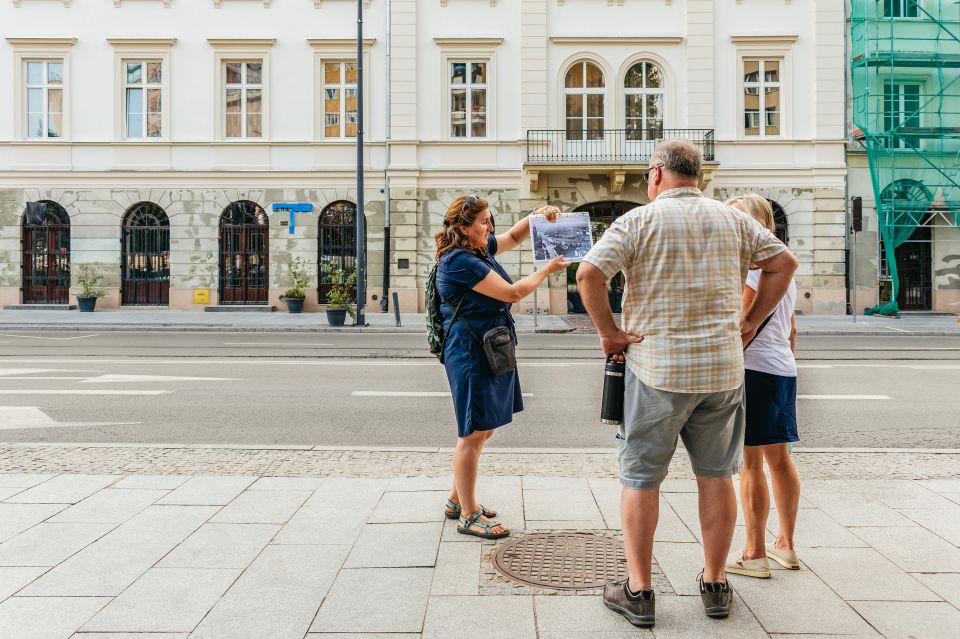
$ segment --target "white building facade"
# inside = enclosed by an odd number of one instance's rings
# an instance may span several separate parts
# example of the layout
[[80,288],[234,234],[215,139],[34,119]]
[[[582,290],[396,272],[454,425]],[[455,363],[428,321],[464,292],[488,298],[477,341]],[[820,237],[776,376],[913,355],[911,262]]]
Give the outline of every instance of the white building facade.
[[[588,211],[601,226],[647,199],[642,174],[656,139],[677,136],[693,139],[704,151],[703,189],[714,198],[755,191],[775,202],[782,233],[800,259],[798,307],[805,313],[846,312],[844,0],[390,0],[367,0],[364,13],[363,77],[369,309],[378,309],[384,292],[397,292],[404,313],[422,309],[424,280],[433,262],[433,235],[451,199],[467,191],[487,198],[500,228],[542,203]],[[66,303],[85,265],[105,278],[103,307],[134,305],[198,310],[217,305],[277,305],[297,256],[308,264],[307,310],[317,310],[334,278],[353,267],[356,109],[356,2],[343,0],[18,0],[0,4],[0,85],[11,92],[0,103],[0,302],[4,305]],[[553,275],[538,298],[542,309],[555,313],[580,310],[571,276]],[[514,251],[501,260],[513,276],[533,269],[528,251]],[[273,203],[312,203],[311,213],[273,212]]]

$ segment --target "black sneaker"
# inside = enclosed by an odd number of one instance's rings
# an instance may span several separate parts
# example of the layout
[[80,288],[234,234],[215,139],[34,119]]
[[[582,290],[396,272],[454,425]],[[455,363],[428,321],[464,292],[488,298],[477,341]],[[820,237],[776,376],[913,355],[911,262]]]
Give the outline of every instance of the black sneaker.
[[622,615],[632,624],[638,627],[645,628],[653,627],[655,623],[655,591],[651,589],[641,591],[640,595],[636,596],[628,592],[628,579],[616,581],[610,581],[604,586],[603,601],[608,608]]
[[706,615],[711,618],[720,619],[726,618],[729,615],[733,591],[728,582],[704,582],[703,572],[698,577],[699,589],[702,601],[705,607]]

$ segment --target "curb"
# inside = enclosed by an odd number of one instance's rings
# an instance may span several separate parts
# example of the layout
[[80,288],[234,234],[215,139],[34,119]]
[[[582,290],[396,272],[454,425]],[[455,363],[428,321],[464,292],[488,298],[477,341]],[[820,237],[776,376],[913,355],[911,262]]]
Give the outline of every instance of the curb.
[[[315,327],[301,326],[267,326],[188,324],[120,324],[98,325],[72,324],[44,324],[32,325],[0,324],[0,334],[5,331],[50,332],[192,332],[248,332],[334,333],[415,334],[426,335],[426,330],[418,327],[377,327],[373,326],[359,327],[349,326],[339,327],[319,326]],[[517,328],[517,334],[564,334],[573,332],[576,328],[546,328],[542,327],[532,328]]]

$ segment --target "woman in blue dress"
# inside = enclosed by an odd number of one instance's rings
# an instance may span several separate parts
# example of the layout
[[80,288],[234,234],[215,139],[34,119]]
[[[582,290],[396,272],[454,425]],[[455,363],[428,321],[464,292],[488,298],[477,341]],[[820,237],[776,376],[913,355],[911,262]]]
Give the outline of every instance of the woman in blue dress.
[[[521,244],[530,236],[529,220],[525,217],[506,232],[494,235],[493,221],[486,201],[474,195],[455,198],[444,217],[443,226],[436,234],[437,288],[443,302],[441,306],[444,319],[444,361],[454,403],[458,428],[458,440],[453,459],[454,480],[452,492],[445,511],[448,518],[459,518],[458,533],[494,539],[509,536],[509,530],[493,518],[497,512],[483,508],[476,499],[475,489],[479,457],[484,444],[497,428],[511,422],[514,413],[524,410],[517,370],[494,376],[489,367],[482,346],[470,330],[478,336],[497,326],[514,326],[509,307],[528,295],[552,273],[563,271],[570,264],[560,255],[532,274],[514,283],[494,257]],[[560,210],[548,205],[535,211],[554,223]]]

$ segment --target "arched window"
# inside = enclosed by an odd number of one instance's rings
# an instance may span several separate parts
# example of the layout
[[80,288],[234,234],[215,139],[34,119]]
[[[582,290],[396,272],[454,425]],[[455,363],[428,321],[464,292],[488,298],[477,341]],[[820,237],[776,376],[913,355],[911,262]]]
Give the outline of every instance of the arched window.
[[152,202],[141,202],[130,208],[123,218],[122,238],[121,304],[126,305],[138,305],[165,306],[169,304],[170,258],[170,233],[168,217],[162,208]]
[[661,68],[653,62],[640,61],[630,67],[625,76],[624,85],[626,140],[631,141],[661,139],[663,134],[665,99],[664,77]]
[[269,222],[266,212],[253,201],[235,201],[225,208],[220,219],[219,296],[220,304],[267,304],[269,292]]
[[587,61],[578,61],[568,70],[565,80],[565,115],[567,140],[599,140],[603,138],[604,128],[604,114],[605,84],[603,71],[594,63]]
[[41,304],[69,304],[70,274],[70,220],[67,211],[60,205],[51,201],[28,202],[22,221],[23,302]]
[[785,244],[788,244],[789,237],[787,217],[784,209],[779,203],[770,199],[766,199],[770,204],[773,211],[774,220],[776,227],[775,234],[778,239]]
[[319,223],[318,246],[319,273],[318,294],[320,303],[325,303],[327,294],[342,272],[346,278],[356,269],[356,235],[355,228],[357,209],[354,203],[347,201],[337,201],[326,206],[320,214]]

